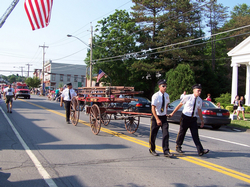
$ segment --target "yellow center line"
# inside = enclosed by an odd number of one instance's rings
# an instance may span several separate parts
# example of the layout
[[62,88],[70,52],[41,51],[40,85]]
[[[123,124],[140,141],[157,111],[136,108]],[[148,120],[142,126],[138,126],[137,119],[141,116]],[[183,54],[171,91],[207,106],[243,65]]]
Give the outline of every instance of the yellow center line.
[[[201,159],[195,158],[197,157],[187,156],[183,155],[183,156],[176,157],[178,158],[187,161],[206,168],[213,170],[218,172],[232,177],[243,181],[249,183],[250,183],[250,175],[245,174],[222,166],[205,161]],[[149,143],[120,133],[118,132],[113,131],[106,128],[101,127],[101,131],[115,136],[126,140],[143,146],[149,148]],[[33,103],[26,101],[22,99],[18,99],[25,102],[43,109],[58,115],[65,117],[65,114],[49,109]],[[90,126],[90,124],[89,123],[79,119],[79,123],[81,123],[85,125]],[[160,152],[163,152],[161,147],[160,146],[156,146],[156,150]]]

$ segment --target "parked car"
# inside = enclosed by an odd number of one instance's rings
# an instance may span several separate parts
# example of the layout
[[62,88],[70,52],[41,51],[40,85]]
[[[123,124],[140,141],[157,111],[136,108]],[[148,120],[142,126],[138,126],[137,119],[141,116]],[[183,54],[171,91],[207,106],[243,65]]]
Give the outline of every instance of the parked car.
[[134,96],[135,99],[138,99],[138,101],[132,101],[128,104],[131,106],[137,107],[135,108],[139,111],[137,112],[146,113],[151,113],[151,101],[144,97],[142,97]]
[[[203,100],[202,103],[202,113],[205,125],[210,125],[214,128],[212,129],[218,129],[223,125],[227,125],[231,123],[230,114],[228,110],[219,108],[213,103],[209,101]],[[181,114],[182,114],[183,106],[170,118],[168,118],[168,121],[170,121],[178,123],[180,122]],[[176,107],[180,102],[181,100],[179,99],[174,101],[168,105],[168,109],[167,114],[170,114]],[[200,118],[198,117],[197,123],[200,124],[201,122]]]

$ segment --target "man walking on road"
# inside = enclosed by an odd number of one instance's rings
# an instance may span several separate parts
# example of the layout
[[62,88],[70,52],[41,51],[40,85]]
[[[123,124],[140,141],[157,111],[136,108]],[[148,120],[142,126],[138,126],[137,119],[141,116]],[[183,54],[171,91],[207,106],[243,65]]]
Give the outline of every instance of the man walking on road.
[[12,109],[13,97],[15,97],[14,89],[12,87],[11,89],[11,84],[9,84],[7,88],[5,88],[3,92],[4,92],[3,95],[4,95],[4,99],[6,99],[7,113],[10,113],[8,112],[12,113]]
[[166,92],[166,81],[164,80],[159,80],[158,83],[159,87],[159,91],[155,93],[152,97],[152,106],[151,108],[152,112],[151,123],[150,132],[149,143],[150,147],[149,151],[152,155],[157,156],[159,156],[159,154],[155,152],[155,142],[159,128],[161,127],[162,129],[162,145],[165,158],[166,157],[171,157],[174,155],[173,154],[169,152],[169,133],[168,128],[169,130],[169,125],[167,121],[167,115],[166,117],[168,104],[170,101],[169,96]]
[[67,88],[63,90],[62,94],[61,95],[61,99],[60,104],[61,108],[63,104],[62,104],[64,100],[64,102],[66,113],[66,123],[70,124],[70,110],[71,100],[74,96],[78,96],[77,95],[74,89],[72,89],[72,85],[73,84],[69,83],[67,84]]
[[[200,84],[197,84],[192,87],[193,89],[193,94],[186,95],[180,102],[179,104],[169,116],[170,117],[172,117],[176,111],[178,111],[184,104],[184,108],[182,112],[182,116],[180,122],[180,127],[179,132],[177,136],[176,143],[176,151],[180,153],[183,153],[182,149],[182,145],[188,128],[190,128],[191,133],[192,137],[197,149],[199,156],[201,156],[208,153],[210,151],[207,149],[203,149],[203,147],[200,141],[198,133],[197,117],[199,116],[201,120],[201,126],[199,127],[203,128],[204,124],[204,122],[201,109],[202,105],[202,99],[199,97],[201,93],[202,88]],[[198,111],[198,116],[197,114]]]

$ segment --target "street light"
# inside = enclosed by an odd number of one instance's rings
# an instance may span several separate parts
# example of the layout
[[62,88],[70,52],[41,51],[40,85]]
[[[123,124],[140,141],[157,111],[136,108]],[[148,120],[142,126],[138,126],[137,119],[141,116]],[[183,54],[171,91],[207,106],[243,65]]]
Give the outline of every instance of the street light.
[[75,36],[71,35],[68,34],[67,37],[73,37],[77,39],[89,47],[90,49],[90,87],[92,87],[92,25],[91,28],[91,39],[90,48],[89,45],[87,44],[79,38]]

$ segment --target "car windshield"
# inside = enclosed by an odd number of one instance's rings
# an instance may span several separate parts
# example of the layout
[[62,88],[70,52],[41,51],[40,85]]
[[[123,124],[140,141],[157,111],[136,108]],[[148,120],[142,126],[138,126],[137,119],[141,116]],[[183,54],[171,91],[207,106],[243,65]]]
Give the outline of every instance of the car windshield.
[[209,108],[217,108],[216,105],[209,101],[203,100],[202,103],[202,107]]
[[[176,108],[178,104],[179,104],[181,100],[179,99],[175,101],[174,101],[171,103],[170,103],[168,107],[172,109]],[[183,108],[183,107],[184,106],[180,107]]]
[[28,87],[26,86],[17,86],[17,89],[28,89]]

